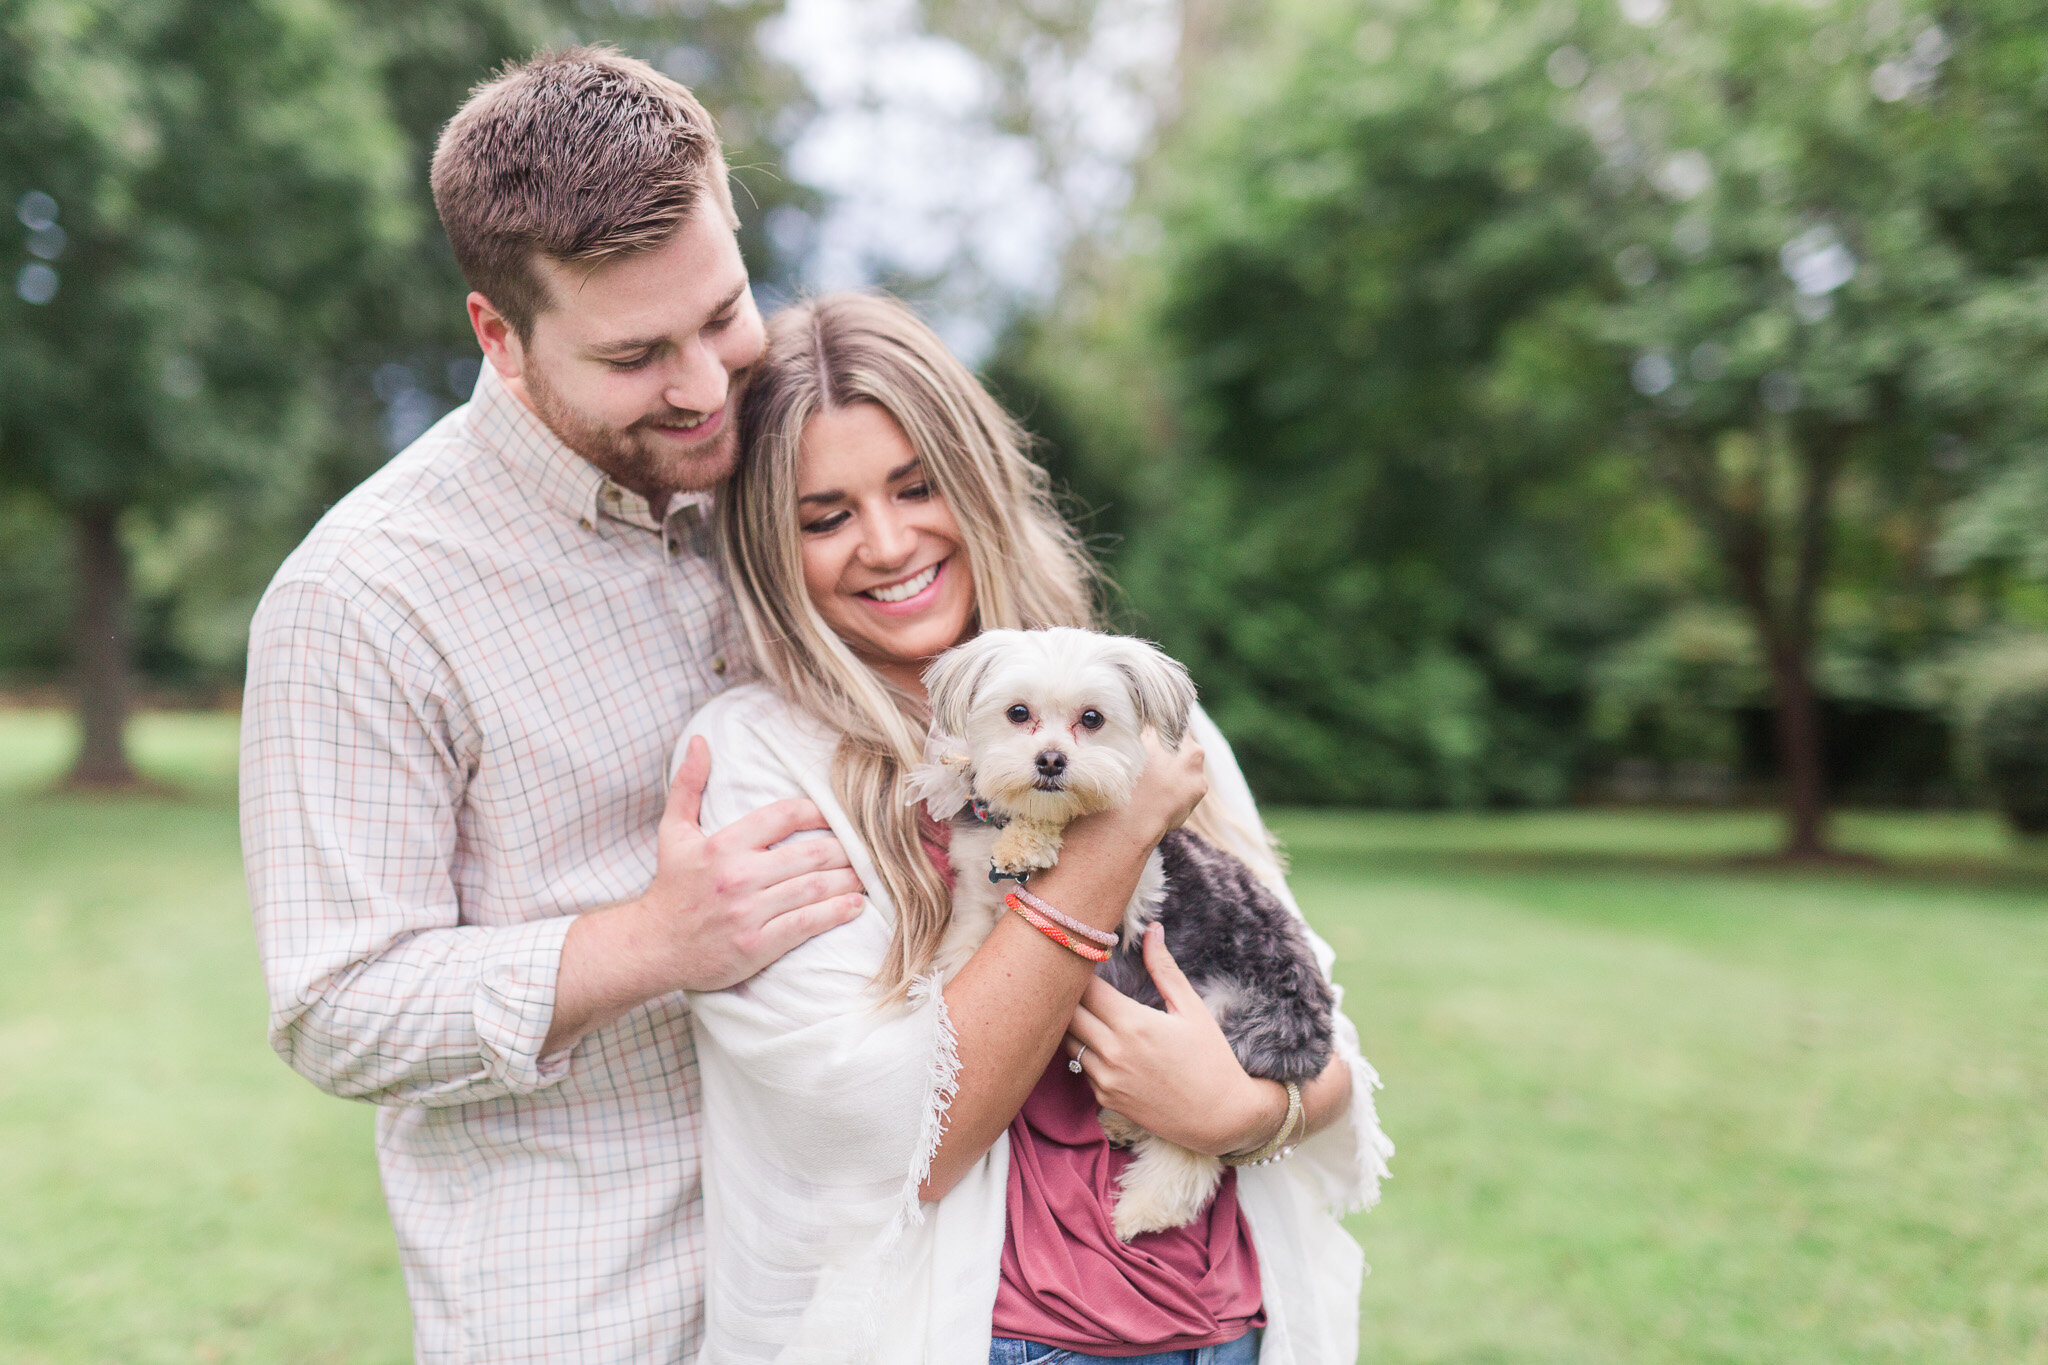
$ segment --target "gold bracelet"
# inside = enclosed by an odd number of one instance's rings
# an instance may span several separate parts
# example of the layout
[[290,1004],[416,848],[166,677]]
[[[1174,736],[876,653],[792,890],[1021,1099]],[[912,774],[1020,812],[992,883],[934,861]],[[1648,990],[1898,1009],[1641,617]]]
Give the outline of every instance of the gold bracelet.
[[1226,1155],[1220,1158],[1226,1165],[1237,1166],[1264,1165],[1291,1154],[1290,1136],[1297,1125],[1305,1119],[1300,1088],[1296,1082],[1283,1082],[1288,1098],[1287,1110],[1279,1129],[1266,1143],[1248,1153],[1240,1155]]

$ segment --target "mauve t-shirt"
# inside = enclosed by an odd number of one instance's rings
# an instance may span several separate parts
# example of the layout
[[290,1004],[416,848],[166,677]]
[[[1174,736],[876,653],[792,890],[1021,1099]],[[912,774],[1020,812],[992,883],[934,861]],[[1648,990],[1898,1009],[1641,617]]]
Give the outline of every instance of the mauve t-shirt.
[[[992,1326],[994,1335],[1029,1340],[1084,1353],[1116,1358],[1229,1343],[1263,1324],[1261,1283],[1250,1233],[1236,1197],[1236,1171],[1226,1170],[1212,1201],[1189,1224],[1120,1241],[1111,1222],[1119,1178],[1132,1154],[1111,1146],[1098,1121],[1096,1104],[1084,1077],[1068,1070],[1064,1053],[1057,1051],[1010,1127],[1006,1236]],[[918,808],[919,834],[925,849],[950,886],[954,876],[947,854],[951,831]]]
[[1064,1053],[1057,1053],[1011,1125],[1006,1237],[993,1319],[994,1333],[1094,1355],[1117,1356],[1197,1348],[1232,1341],[1264,1323],[1259,1272],[1250,1234],[1236,1197],[1236,1171],[1226,1171],[1214,1199],[1188,1224],[1120,1242],[1111,1222],[1118,1178],[1132,1155],[1109,1144],[1097,1120],[1097,1107],[1084,1078],[1067,1071]]

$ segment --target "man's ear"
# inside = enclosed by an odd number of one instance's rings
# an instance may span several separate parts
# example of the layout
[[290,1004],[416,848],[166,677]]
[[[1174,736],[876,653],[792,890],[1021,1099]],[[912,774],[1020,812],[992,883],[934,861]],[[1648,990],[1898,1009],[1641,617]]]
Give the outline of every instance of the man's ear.
[[1184,666],[1146,641],[1128,637],[1109,637],[1107,653],[1108,662],[1125,676],[1135,704],[1140,725],[1155,728],[1169,748],[1177,748],[1186,732],[1198,694]]
[[473,331],[486,358],[503,378],[509,381],[521,379],[524,368],[524,346],[515,327],[479,292],[472,291],[467,295],[466,304]]
[[1008,642],[1006,638],[1018,633],[1006,630],[989,630],[937,657],[923,675],[932,710],[934,730],[951,736],[964,736],[976,693],[986,675]]

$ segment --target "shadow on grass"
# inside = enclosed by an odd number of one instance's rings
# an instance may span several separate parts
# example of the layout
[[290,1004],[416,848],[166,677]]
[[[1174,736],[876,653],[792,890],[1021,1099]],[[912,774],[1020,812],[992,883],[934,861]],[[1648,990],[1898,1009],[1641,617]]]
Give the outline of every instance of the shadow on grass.
[[126,803],[164,803],[187,804],[204,799],[215,794],[194,789],[188,785],[145,776],[117,782],[67,777],[11,792],[32,800],[75,802],[99,805],[112,805]]
[[1899,858],[1852,852],[1819,860],[1787,858],[1781,855],[1632,852],[1601,850],[1508,850],[1377,847],[1346,849],[1324,845],[1291,850],[1291,865],[1300,871],[1468,873],[1483,875],[1544,875],[1567,874],[1743,877],[1763,880],[1895,883],[1989,889],[2048,891],[2048,850],[2007,861],[1964,858]]

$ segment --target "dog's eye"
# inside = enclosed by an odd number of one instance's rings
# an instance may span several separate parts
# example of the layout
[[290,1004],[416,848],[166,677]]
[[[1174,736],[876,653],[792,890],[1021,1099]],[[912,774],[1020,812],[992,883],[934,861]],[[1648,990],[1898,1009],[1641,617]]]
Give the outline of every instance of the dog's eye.
[[1082,712],[1079,718],[1080,723],[1084,728],[1092,731],[1100,728],[1105,722],[1104,716],[1097,710],[1090,708]]
[[1013,723],[1022,724],[1030,720],[1031,714],[1027,706],[1020,704],[1013,704],[1006,713],[1008,719]]

